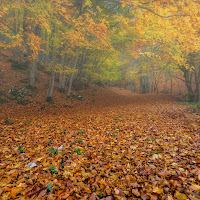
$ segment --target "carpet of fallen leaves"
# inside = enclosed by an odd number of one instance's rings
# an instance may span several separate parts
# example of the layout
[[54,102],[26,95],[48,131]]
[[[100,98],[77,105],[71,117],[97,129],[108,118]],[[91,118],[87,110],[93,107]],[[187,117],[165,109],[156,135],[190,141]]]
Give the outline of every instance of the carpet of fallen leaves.
[[47,105],[43,110],[36,107],[25,108],[17,116],[17,111],[5,117],[6,110],[0,122],[0,161],[0,199],[4,200],[11,199],[46,199],[50,200],[57,199],[88,199],[92,200],[99,199],[113,200],[118,199],[150,199],[183,200],[187,199],[196,200],[200,199],[200,117],[194,114],[191,107],[184,106],[167,96],[119,94],[120,89],[116,91],[110,91],[105,94],[100,93],[91,100],[70,108],[57,105]]

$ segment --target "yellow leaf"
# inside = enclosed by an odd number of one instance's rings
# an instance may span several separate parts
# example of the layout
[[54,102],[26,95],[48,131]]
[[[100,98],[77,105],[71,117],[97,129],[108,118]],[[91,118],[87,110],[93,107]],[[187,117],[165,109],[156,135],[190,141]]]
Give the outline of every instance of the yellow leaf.
[[26,188],[28,186],[24,183],[20,183],[17,187],[18,188]]
[[189,198],[185,195],[185,194],[177,192],[176,192],[174,196],[178,199],[176,200],[184,200]]
[[130,195],[129,191],[125,191],[127,190],[123,191],[125,193],[123,194]]
[[40,161],[44,158],[42,157],[38,158],[35,160]]
[[112,179],[115,180],[119,179],[118,178],[118,176],[117,175],[113,175],[109,177]]
[[72,174],[70,173],[72,172],[66,171],[62,174],[66,177],[67,177]]
[[131,149],[136,149],[138,147],[136,146],[130,146]]
[[114,142],[110,142],[111,145],[116,144]]

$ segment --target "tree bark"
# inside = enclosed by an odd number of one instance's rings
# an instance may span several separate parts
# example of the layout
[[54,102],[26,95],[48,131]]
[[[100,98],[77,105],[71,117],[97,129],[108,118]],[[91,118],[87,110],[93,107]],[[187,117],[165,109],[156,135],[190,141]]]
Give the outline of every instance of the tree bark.
[[167,85],[169,78],[168,79],[168,75],[169,74],[165,73],[165,77],[164,90],[164,94],[167,94],[168,93],[167,89]]
[[140,93],[144,94],[149,93],[149,88],[150,90],[149,83],[149,76],[147,75],[143,76],[140,76],[139,80],[140,84]]
[[182,71],[184,72],[184,76],[186,85],[188,92],[188,101],[193,102],[195,97],[192,87],[192,74],[189,73],[189,70],[185,69]]
[[172,95],[173,91],[173,85],[172,76],[170,76],[170,80],[171,86],[170,91],[170,95]]
[[52,102],[52,97],[54,89],[55,81],[55,74],[56,74],[53,68],[52,70],[52,74],[49,87],[47,98],[47,102]]
[[63,90],[62,86],[63,78],[63,73],[60,73],[59,76],[59,90],[62,91]]
[[35,60],[31,60],[29,64],[30,70],[30,85],[31,87],[35,87],[36,78],[37,66],[37,61]]
[[195,89],[195,100],[196,102],[200,101],[200,66],[199,69],[198,69],[194,71],[195,81],[196,88]]
[[[70,96],[72,87],[73,80],[74,74],[74,72],[72,72],[69,80],[69,86],[67,94],[67,96]],[[77,54],[74,64],[73,70],[74,69],[76,69],[78,61],[79,55],[80,54]]]
[[59,90],[62,92],[64,92],[65,88],[66,77],[66,73],[64,72],[65,73],[60,73],[59,78]]

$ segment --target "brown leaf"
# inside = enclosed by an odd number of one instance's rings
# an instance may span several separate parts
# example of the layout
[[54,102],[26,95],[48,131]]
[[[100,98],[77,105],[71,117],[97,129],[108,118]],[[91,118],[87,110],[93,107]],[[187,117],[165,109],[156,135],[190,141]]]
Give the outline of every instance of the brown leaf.
[[27,192],[25,195],[27,197],[29,197],[35,194],[41,190],[41,188],[37,186],[35,186],[32,190]]
[[169,173],[164,171],[161,171],[159,172],[158,173],[159,176],[167,177],[169,174]]
[[39,196],[39,198],[43,196],[47,193],[47,189],[43,190],[39,193],[38,198]]
[[200,199],[199,196],[193,196],[191,195],[189,196],[190,200],[199,200]]
[[113,193],[117,195],[124,196],[125,195],[122,189],[118,188],[114,188]]
[[114,188],[114,193],[118,195],[120,192],[118,188]]
[[96,194],[94,193],[90,196],[90,200],[96,200]]
[[174,200],[172,196],[173,195],[168,195],[166,199],[167,200]]
[[191,185],[189,188],[192,190],[196,191],[200,191],[200,186],[198,185]]
[[112,196],[107,196],[105,200],[113,200]]
[[67,186],[70,188],[74,188],[74,185],[69,182],[67,182]]
[[132,189],[132,193],[136,196],[139,197],[140,195],[140,191],[139,193],[138,189]]

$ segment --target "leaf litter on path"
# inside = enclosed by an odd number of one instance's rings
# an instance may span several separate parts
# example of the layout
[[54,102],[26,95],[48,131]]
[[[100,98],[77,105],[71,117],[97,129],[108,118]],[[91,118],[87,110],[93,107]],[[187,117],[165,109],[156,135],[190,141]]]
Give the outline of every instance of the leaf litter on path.
[[[185,112],[185,107],[173,101],[166,102],[157,98],[157,103],[153,104],[153,100],[141,102],[141,96],[129,97],[127,103],[109,105],[104,107],[100,105],[91,107],[87,105],[70,112],[49,112],[34,114],[28,117],[16,117],[12,124],[5,124],[3,118],[0,123],[1,127],[0,138],[1,138],[0,189],[1,199],[40,199],[44,198],[51,199],[162,199],[170,200],[175,199],[190,199],[194,200],[200,198],[200,153],[199,149],[200,137],[200,121],[199,116]],[[133,98],[139,98],[140,104]]]

